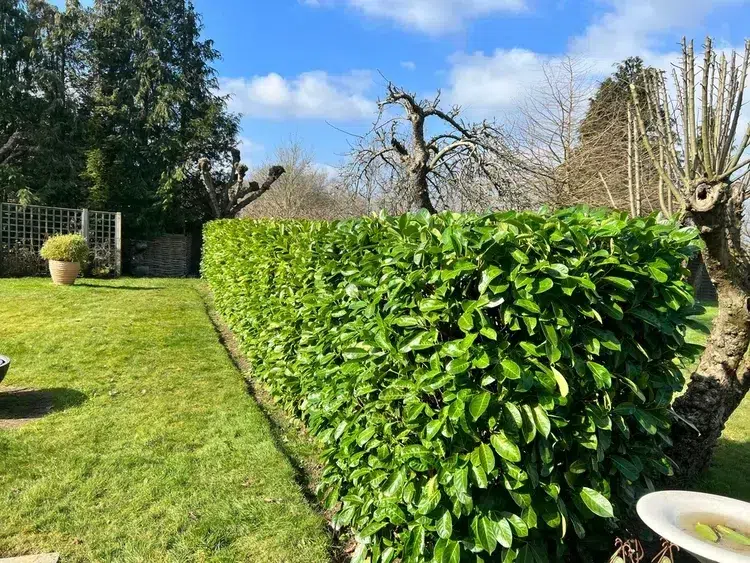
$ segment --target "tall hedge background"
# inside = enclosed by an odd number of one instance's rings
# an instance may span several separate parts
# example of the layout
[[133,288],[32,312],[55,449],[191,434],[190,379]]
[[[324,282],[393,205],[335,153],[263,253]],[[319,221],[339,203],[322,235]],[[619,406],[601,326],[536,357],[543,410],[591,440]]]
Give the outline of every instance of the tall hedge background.
[[334,222],[224,220],[206,225],[202,271],[213,292],[218,309],[253,362],[255,376],[266,382],[276,397],[303,419],[321,442],[325,467],[320,490],[325,506],[335,512],[334,524],[353,529],[359,544],[353,560],[421,562],[580,560],[590,548],[608,548],[609,534],[656,478],[672,470],[661,450],[669,441],[671,399],[684,385],[680,362],[694,358],[697,348],[684,342],[689,316],[701,312],[685,279],[684,261],[698,251],[695,231],[657,223],[656,217],[628,220],[625,215],[574,209],[552,214],[429,215],[425,213]]

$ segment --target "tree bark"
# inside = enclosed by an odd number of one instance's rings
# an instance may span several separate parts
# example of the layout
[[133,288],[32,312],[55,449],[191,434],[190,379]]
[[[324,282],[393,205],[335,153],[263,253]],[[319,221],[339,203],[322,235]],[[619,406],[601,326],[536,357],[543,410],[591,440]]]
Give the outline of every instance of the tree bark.
[[668,454],[676,464],[676,479],[682,483],[690,483],[708,467],[714,449],[727,421],[750,389],[750,362],[745,356],[750,344],[750,267],[741,246],[740,224],[735,214],[741,213],[742,195],[740,186],[718,185],[710,186],[699,185],[690,201],[691,215],[701,232],[705,247],[703,254],[706,267],[717,290],[719,302],[719,311],[713,325],[702,357],[685,394],[674,402],[674,411],[695,426],[695,429],[680,421],[675,424],[672,434],[673,445]]
[[422,208],[426,209],[429,213],[433,214],[438,213],[432,202],[429,192],[429,186],[426,174],[414,174],[414,186],[416,198],[416,203]]
[[750,369],[744,356],[750,342],[750,315],[747,308],[747,296],[738,288],[728,285],[717,289],[719,300],[719,313],[715,320],[705,349],[696,372],[692,377],[686,393],[675,401],[674,410],[682,417],[690,421],[700,433],[686,424],[679,422],[673,427],[672,438],[674,444],[669,454],[676,464],[676,476],[681,483],[690,483],[708,467],[716,444],[722,433],[726,422],[739,405],[750,388]]
[[222,211],[218,199],[215,186],[211,174],[211,166],[210,161],[206,158],[201,158],[198,162],[198,167],[204,186],[209,197],[209,202],[213,213],[216,218],[222,218]]
[[11,159],[17,155],[19,151],[18,150],[22,140],[22,136],[20,131],[14,131],[4,143],[0,147],[0,166],[9,163]]

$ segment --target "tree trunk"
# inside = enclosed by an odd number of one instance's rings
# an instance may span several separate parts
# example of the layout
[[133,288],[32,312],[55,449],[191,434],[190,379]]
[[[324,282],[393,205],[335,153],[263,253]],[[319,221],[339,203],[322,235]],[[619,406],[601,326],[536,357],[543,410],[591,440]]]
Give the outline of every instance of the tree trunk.
[[429,193],[429,187],[426,174],[416,174],[414,180],[415,198],[418,205],[433,214],[438,213],[432,203]]
[[723,431],[726,422],[741,402],[750,387],[750,371],[744,357],[750,343],[750,314],[746,306],[747,298],[744,292],[729,284],[717,288],[719,303],[719,312],[697,369],[692,377],[686,393],[675,401],[674,409],[682,417],[690,421],[701,433],[683,423],[676,423],[672,432],[674,445],[668,455],[677,463],[676,474],[680,482],[689,483],[708,467],[715,446]]
[[740,404],[750,388],[750,362],[745,357],[750,341],[750,283],[748,263],[741,246],[741,236],[736,215],[741,210],[742,196],[740,187],[723,185],[709,186],[698,186],[692,205],[692,216],[700,230],[705,246],[703,254],[706,267],[717,289],[719,310],[702,356],[685,394],[674,402],[674,411],[695,426],[697,430],[682,422],[676,423],[672,431],[673,445],[668,454],[676,463],[676,478],[681,483],[690,483],[708,467],[715,446],[730,416]]

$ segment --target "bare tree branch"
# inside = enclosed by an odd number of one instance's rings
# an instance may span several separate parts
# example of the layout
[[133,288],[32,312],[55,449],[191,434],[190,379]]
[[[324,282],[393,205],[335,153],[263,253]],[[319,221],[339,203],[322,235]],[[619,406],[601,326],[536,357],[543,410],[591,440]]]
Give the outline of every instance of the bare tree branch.
[[20,131],[16,129],[0,147],[0,165],[5,165],[10,163],[14,159],[21,155],[23,137]]
[[245,183],[245,176],[249,168],[241,162],[240,150],[231,148],[232,168],[229,181],[218,183],[214,181],[211,172],[211,162],[206,158],[201,158],[198,162],[198,167],[209,201],[212,212],[216,218],[227,218],[234,217],[244,208],[267,192],[280,177],[286,172],[282,166],[272,166],[269,171],[267,177],[261,185],[256,182]]
[[[474,193],[491,187],[495,199],[511,195],[510,191],[517,188],[510,175],[516,160],[501,129],[490,122],[466,123],[459,119],[461,108],[454,107],[447,111],[440,108],[440,92],[432,99],[419,100],[415,95],[389,82],[386,87],[386,97],[378,102],[379,114],[369,133],[351,146],[350,160],[345,173],[354,191],[361,193],[388,192],[387,199],[396,195],[405,196],[404,208],[423,208],[435,213],[439,201],[443,207],[452,205],[458,192],[462,192],[461,205]],[[440,132],[427,138],[427,127]],[[394,117],[390,111],[395,107],[400,112]],[[483,206],[485,197],[473,202]]]

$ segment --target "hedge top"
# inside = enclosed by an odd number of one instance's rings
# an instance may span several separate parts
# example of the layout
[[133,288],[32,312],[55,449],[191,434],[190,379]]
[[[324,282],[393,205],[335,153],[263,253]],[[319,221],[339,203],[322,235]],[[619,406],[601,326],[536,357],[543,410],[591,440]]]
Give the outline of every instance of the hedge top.
[[206,226],[203,273],[215,294],[217,305],[254,362],[254,373],[268,383],[275,395],[300,414],[324,445],[322,491],[326,507],[336,510],[335,524],[352,527],[360,542],[355,561],[458,562],[463,560],[544,561],[582,552],[594,545],[607,549],[606,531],[631,510],[641,493],[653,488],[653,479],[672,471],[663,449],[669,442],[671,398],[684,384],[679,364],[699,351],[683,339],[691,316],[700,311],[685,280],[684,262],[698,250],[697,233],[650,217],[630,220],[623,214],[572,209],[551,214],[521,213],[381,216],[333,223],[294,221],[217,221]]

